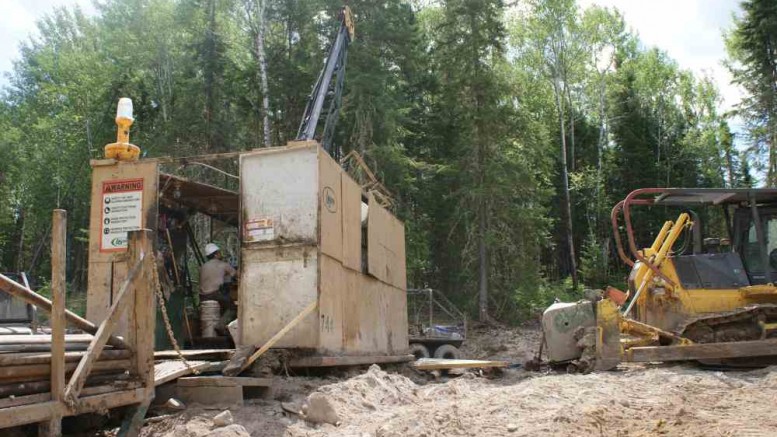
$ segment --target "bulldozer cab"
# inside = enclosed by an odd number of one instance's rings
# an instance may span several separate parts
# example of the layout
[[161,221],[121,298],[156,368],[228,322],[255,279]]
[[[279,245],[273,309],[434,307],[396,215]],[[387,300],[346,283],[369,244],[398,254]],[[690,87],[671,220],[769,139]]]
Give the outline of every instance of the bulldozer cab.
[[[777,189],[693,189],[674,188],[670,189],[644,189],[634,191],[613,209],[613,221],[616,244],[621,258],[632,267],[635,261],[645,263],[646,248],[637,249],[630,208],[634,205],[677,207],[676,211],[688,213],[689,221],[668,253],[680,283],[684,289],[731,289],[773,283],[777,277]],[[625,255],[618,224],[618,214],[622,211],[631,256]]]

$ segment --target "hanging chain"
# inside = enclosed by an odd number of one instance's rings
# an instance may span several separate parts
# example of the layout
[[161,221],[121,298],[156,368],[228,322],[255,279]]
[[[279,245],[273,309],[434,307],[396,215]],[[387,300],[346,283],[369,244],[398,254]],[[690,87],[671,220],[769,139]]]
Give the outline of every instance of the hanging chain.
[[[152,281],[152,287],[154,288],[155,292],[161,312],[168,338],[179,358],[190,371],[196,375],[200,374],[199,370],[190,364],[183,354],[175,338],[168,315],[164,296],[159,279],[156,257],[152,255],[153,270]],[[186,310],[184,305],[184,311]]]

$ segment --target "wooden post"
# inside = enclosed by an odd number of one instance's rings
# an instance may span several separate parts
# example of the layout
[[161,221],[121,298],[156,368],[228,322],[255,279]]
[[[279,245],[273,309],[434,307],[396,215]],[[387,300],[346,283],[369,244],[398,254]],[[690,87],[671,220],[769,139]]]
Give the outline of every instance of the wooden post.
[[133,348],[135,352],[135,366],[140,380],[146,387],[150,387],[152,394],[154,389],[154,338],[156,318],[155,291],[155,285],[153,279],[153,275],[156,268],[153,258],[152,232],[147,230],[129,232],[129,247],[135,249],[130,252],[130,260],[139,259],[144,256],[141,273],[135,282],[134,304],[134,341]]
[[[51,333],[51,400],[61,402],[64,398],[65,372],[65,335],[66,319],[65,310],[66,288],[66,236],[67,214],[65,210],[58,209],[53,212],[52,220],[51,261],[51,284],[52,310],[50,315]],[[50,436],[61,436],[61,415],[53,414],[50,420],[41,424],[40,434]]]
[[153,258],[152,233],[149,229],[129,232],[128,237],[128,258],[130,262],[142,259],[142,267],[138,278],[134,281],[135,289],[133,300],[130,304],[132,309],[128,322],[128,338],[135,353],[131,365],[132,371],[136,373],[143,387],[145,395],[141,402],[128,410],[118,434],[119,437],[131,437],[139,434],[146,413],[155,393],[154,368],[154,338],[156,318],[155,291],[158,285],[153,279],[154,271],[157,267]]

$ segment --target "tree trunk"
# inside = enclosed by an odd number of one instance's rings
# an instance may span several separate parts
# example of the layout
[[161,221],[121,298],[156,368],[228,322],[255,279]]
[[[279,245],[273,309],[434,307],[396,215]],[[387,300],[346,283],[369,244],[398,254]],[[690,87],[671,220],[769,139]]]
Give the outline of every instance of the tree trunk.
[[577,268],[575,252],[573,228],[569,187],[569,183],[567,159],[567,151],[565,125],[564,114],[562,100],[562,92],[559,88],[558,79],[554,80],[554,91],[558,113],[561,135],[561,155],[562,179],[564,199],[563,207],[564,211],[569,255],[570,268],[573,284],[573,289],[577,290],[578,286]]
[[206,37],[205,56],[206,55],[204,76],[205,94],[205,111],[206,125],[208,136],[208,152],[221,149],[216,145],[217,139],[214,131],[215,129],[214,122],[215,102],[214,92],[215,82],[214,59],[216,55],[215,38],[215,0],[210,0],[207,5],[208,11],[208,25]]
[[[478,207],[478,249],[479,271],[479,319],[482,323],[488,321],[488,266],[487,259],[486,236],[487,225],[486,220],[486,201],[482,194],[480,200]],[[481,167],[481,172],[485,171]]]
[[259,63],[262,98],[263,124],[263,139],[265,148],[271,146],[270,114],[269,99],[269,90],[267,76],[267,67],[265,49],[265,0],[258,0],[258,16],[257,48],[257,54]]
[[736,186],[735,178],[733,160],[731,150],[731,146],[727,144],[725,151],[725,155],[728,177],[728,182],[730,189]]

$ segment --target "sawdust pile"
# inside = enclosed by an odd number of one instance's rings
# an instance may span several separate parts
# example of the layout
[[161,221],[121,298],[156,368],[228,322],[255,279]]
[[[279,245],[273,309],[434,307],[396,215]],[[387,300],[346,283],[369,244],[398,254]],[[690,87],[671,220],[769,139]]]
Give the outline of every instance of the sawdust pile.
[[318,389],[329,396],[342,421],[340,426],[299,421],[286,430],[286,436],[360,436],[395,437],[410,435],[421,436],[491,436],[612,435],[651,436],[656,435],[705,436],[776,435],[777,417],[772,413],[777,394],[777,368],[748,372],[714,372],[683,365],[651,367],[631,366],[620,371],[579,375],[559,374],[535,377],[521,371],[511,373],[502,379],[490,380],[470,376],[451,380],[443,384],[416,385],[405,378],[373,368],[365,375]]

